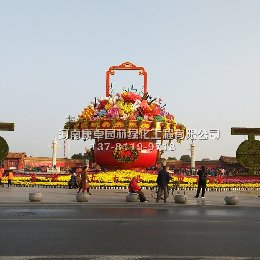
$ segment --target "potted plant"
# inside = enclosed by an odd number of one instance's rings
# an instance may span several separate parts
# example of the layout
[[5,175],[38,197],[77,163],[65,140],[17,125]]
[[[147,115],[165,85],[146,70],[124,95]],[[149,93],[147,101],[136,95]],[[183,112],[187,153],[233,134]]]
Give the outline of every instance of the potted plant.
[[81,192],[83,193],[78,193],[76,194],[76,198],[77,202],[88,202],[88,197],[90,196],[86,194],[88,193],[85,193]]
[[234,195],[232,196],[226,196],[224,199],[226,203],[226,205],[237,205],[239,201],[239,197]]
[[179,194],[179,193],[175,195],[174,196],[175,203],[180,204],[186,204],[186,203],[188,199],[187,195],[186,195],[184,190],[184,194]]
[[129,202],[139,202],[139,195],[136,193],[128,193],[126,196],[126,201]]
[[29,200],[32,202],[41,201],[43,196],[41,192],[32,192],[34,193],[29,193]]

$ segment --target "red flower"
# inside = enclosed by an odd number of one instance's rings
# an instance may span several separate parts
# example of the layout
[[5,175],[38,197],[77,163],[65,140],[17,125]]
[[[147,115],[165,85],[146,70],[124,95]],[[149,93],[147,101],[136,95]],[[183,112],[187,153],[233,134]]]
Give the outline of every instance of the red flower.
[[133,92],[126,92],[126,91],[122,93],[121,96],[121,97],[125,103],[126,102],[135,103],[136,100],[140,100],[142,99],[140,95]]
[[100,100],[98,107],[98,110],[101,110],[105,108],[105,106],[108,102],[108,100]]

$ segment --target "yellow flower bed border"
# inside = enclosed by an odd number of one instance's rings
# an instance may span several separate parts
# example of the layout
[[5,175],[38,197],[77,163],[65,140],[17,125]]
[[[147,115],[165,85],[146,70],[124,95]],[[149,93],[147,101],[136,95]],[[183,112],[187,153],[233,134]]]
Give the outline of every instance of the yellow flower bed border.
[[[133,176],[137,176],[140,181],[139,184],[143,189],[154,189],[157,187],[156,182],[157,174],[155,173],[140,172],[129,170],[119,170],[115,171],[96,173],[90,173],[89,176],[91,188],[96,189],[127,189],[130,181]],[[36,180],[32,178],[32,175],[25,175],[15,176],[12,182],[14,186],[29,187],[34,186],[39,187],[68,188],[68,182],[71,175],[59,175],[55,176],[51,175],[39,175],[38,177],[36,173]],[[217,179],[213,179],[215,181],[209,180],[207,186],[207,190],[216,190],[220,191],[231,190],[260,190],[260,182],[248,183],[217,183]],[[197,176],[184,176],[172,175],[171,180],[169,184],[169,189],[178,189],[195,190],[197,187]],[[2,177],[2,183],[7,185],[7,177]]]

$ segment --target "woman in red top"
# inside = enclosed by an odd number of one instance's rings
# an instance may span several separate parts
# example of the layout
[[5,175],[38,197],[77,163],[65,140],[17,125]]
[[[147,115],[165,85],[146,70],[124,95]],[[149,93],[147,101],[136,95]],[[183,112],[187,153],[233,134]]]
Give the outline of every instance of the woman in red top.
[[139,196],[140,202],[148,202],[148,200],[146,200],[146,198],[144,194],[141,190],[141,188],[138,184],[138,181],[136,177],[134,176],[130,182],[129,186],[128,189],[129,187],[129,192],[132,193],[137,193]]

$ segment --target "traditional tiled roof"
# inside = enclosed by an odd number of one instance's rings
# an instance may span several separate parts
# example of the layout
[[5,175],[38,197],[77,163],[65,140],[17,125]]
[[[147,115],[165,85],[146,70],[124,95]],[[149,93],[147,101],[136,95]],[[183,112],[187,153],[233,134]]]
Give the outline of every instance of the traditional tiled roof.
[[19,159],[25,157],[26,157],[26,153],[25,152],[19,153],[13,152],[9,152],[6,158],[7,159]]
[[[52,161],[52,157],[30,157],[32,156],[24,158],[25,160],[25,162],[29,162],[29,161],[33,162],[38,161]],[[57,161],[61,161],[65,162],[69,161],[70,162],[82,162],[82,159],[74,159],[60,158],[56,158]]]
[[238,162],[236,158],[236,157],[221,156],[219,160],[224,162],[228,164],[237,164]]

